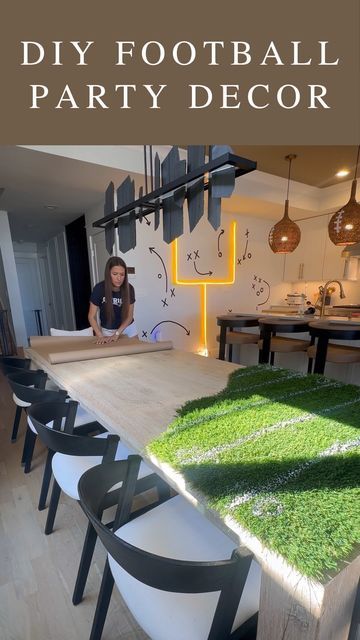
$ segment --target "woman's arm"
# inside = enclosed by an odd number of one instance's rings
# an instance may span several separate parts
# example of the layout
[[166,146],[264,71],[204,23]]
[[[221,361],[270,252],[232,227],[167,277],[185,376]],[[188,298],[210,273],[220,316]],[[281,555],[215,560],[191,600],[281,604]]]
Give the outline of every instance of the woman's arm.
[[90,302],[88,315],[88,319],[89,323],[97,337],[102,338],[102,333],[97,321],[97,314],[99,309],[96,305],[91,302]]
[[123,320],[123,321],[117,330],[118,335],[111,336],[110,341],[116,341],[127,327],[131,324],[133,320],[134,308],[134,304],[130,304],[129,307],[129,312],[127,318]]

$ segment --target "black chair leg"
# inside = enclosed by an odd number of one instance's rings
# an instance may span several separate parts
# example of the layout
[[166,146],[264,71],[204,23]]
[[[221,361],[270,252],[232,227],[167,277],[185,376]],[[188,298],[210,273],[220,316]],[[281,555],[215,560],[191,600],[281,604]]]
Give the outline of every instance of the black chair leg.
[[21,407],[17,405],[14,420],[11,438],[11,442],[15,442],[17,438],[18,430],[20,422],[21,417],[22,407]]
[[100,590],[93,622],[89,640],[100,640],[102,635],[103,630],[109,605],[114,584],[114,580],[107,559],[105,566]]
[[274,352],[270,352],[270,365],[273,366],[274,364],[274,357],[275,353]]
[[41,489],[40,493],[38,506],[38,510],[44,510],[46,507],[46,502],[51,479],[52,475],[52,459],[55,452],[48,450],[47,458],[44,471]]
[[30,437],[29,432],[31,432],[31,430],[29,426],[27,426],[24,442],[22,456],[21,461],[21,465],[24,467],[27,456],[27,450],[29,442]]
[[61,489],[55,479],[54,480],[53,487],[49,507],[48,515],[45,527],[45,534],[47,535],[53,532],[53,527],[58,505],[61,492]]
[[76,605],[80,603],[82,599],[92,559],[97,538],[97,533],[89,521],[88,525],[83,547],[82,553],[75,585],[72,600],[73,604]]
[[22,459],[23,464],[24,462],[24,473],[29,473],[31,468],[31,464],[37,435],[28,426],[25,438],[23,454]]
[[307,373],[311,374],[312,373],[313,359],[311,358],[309,358],[308,363]]

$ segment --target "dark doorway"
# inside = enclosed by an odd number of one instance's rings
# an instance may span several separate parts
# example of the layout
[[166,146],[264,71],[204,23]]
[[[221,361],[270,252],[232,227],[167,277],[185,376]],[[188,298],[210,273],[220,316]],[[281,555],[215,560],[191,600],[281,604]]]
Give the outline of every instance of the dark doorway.
[[91,291],[91,285],[85,221],[85,216],[81,216],[65,227],[68,253],[70,274],[75,315],[76,329],[83,329],[89,326],[88,317],[89,300]]

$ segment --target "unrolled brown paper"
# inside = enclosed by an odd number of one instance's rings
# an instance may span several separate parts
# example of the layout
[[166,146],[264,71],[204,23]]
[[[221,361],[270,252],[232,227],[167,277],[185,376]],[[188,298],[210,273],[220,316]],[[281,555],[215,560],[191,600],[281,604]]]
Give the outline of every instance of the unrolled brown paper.
[[69,337],[35,336],[30,338],[30,346],[51,363],[55,364],[85,360],[102,358],[172,349],[173,345],[171,341],[156,342],[149,342],[141,341],[137,338],[129,338],[121,335],[118,341],[104,344],[96,344],[96,337]]

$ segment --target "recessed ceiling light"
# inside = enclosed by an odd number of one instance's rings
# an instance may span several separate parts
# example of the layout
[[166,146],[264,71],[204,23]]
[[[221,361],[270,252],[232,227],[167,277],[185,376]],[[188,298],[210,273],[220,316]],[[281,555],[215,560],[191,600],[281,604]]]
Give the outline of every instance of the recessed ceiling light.
[[339,178],[347,176],[350,172],[350,171],[346,169],[342,169],[344,170],[341,170],[336,173],[336,177],[340,177]]

